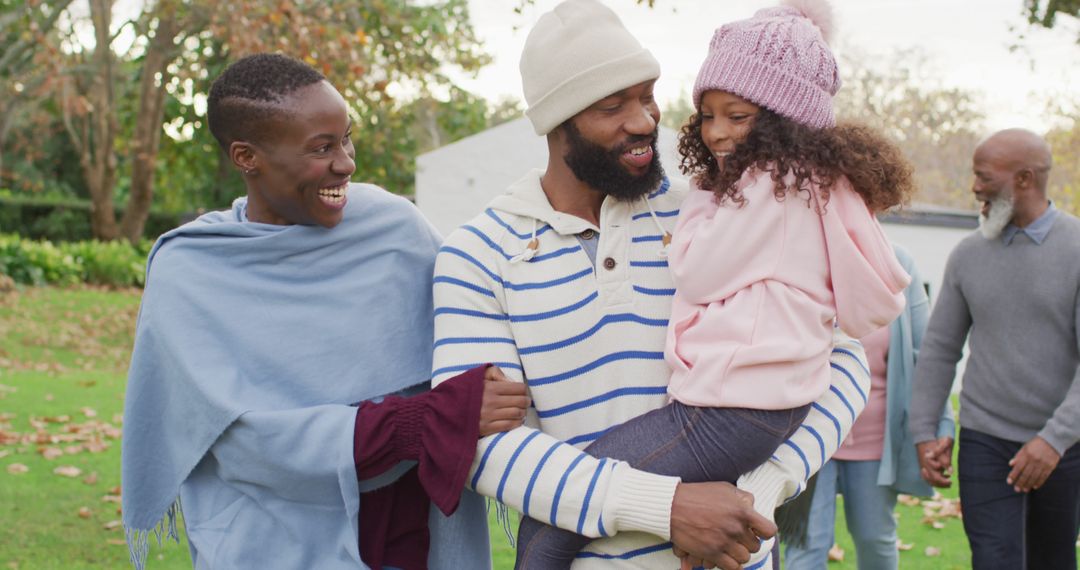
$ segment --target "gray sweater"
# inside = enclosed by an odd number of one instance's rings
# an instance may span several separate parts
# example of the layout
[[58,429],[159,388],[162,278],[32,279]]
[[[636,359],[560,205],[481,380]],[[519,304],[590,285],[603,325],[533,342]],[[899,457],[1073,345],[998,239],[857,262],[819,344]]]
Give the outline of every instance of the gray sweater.
[[940,412],[954,381],[956,365],[970,331],[969,355],[960,392],[960,426],[1010,441],[1025,442],[1038,434],[1061,454],[1080,439],[1080,220],[1059,210],[1047,236],[1040,245],[1023,232],[1017,234],[1008,246],[1000,239],[988,240],[977,232],[963,240],[949,256],[941,289],[917,361],[910,413],[910,427],[915,443],[935,439]]

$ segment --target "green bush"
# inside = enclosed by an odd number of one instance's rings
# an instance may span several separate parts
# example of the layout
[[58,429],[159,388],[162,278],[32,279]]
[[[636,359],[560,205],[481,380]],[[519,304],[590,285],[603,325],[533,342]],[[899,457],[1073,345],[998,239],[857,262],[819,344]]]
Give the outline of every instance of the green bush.
[[146,254],[149,248],[148,241],[135,246],[123,241],[108,242],[88,241],[64,243],[55,245],[47,241],[26,240],[18,236],[0,234],[0,274],[8,275],[17,283],[36,286],[48,284],[64,286],[85,283],[117,287],[142,286],[144,281]]
[[70,252],[83,266],[83,281],[87,283],[115,286],[143,286],[147,254],[125,241],[102,242],[87,241],[65,244],[62,249]]
[[23,243],[17,236],[0,236],[0,273],[9,276],[17,283],[36,285],[45,284],[44,272],[41,267],[36,266],[31,262]]

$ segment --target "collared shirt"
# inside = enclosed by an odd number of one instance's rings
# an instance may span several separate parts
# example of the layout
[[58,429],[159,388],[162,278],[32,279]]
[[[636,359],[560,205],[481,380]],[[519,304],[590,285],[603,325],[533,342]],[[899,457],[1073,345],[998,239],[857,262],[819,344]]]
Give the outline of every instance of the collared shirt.
[[599,233],[592,229],[588,229],[576,235],[576,237],[582,248],[589,257],[591,262],[595,267],[599,238]]
[[1041,216],[1024,228],[1020,228],[1013,223],[1009,223],[1003,231],[1001,237],[1006,246],[1010,245],[1017,234],[1022,232],[1038,245],[1042,244],[1049,232],[1058,213],[1052,201],[1050,201],[1046,210]]

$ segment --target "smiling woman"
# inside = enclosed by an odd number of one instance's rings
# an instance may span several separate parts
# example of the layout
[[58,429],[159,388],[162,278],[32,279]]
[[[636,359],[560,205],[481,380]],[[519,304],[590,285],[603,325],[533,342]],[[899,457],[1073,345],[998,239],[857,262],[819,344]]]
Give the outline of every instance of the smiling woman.
[[[292,66],[286,58],[266,57],[265,76],[233,74],[238,80],[216,82],[210,93],[208,102],[212,131],[234,164],[242,171],[248,192],[247,214],[250,221],[280,225],[302,224],[332,227],[340,223],[346,200],[346,187],[355,170],[355,152],[351,139],[351,122],[345,100],[316,70],[297,64]],[[287,69],[291,71],[295,88],[285,94],[272,92],[264,84]]]
[[479,568],[491,565],[483,505],[475,495],[461,496],[478,437],[518,426],[527,406],[524,385],[505,381],[497,368],[477,367],[429,392],[433,327],[431,290],[434,260],[441,239],[410,202],[369,184],[349,184],[355,168],[348,109],[340,93],[308,65],[281,55],[260,54],[235,62],[215,81],[207,101],[210,130],[243,177],[247,192],[229,211],[209,213],[162,236],[151,250],[128,381],[122,473],[124,523],[135,566],[145,566],[148,534],[155,529],[174,533],[181,502],[192,560],[196,568]]
[[279,104],[280,113],[267,119],[273,134],[260,142],[234,141],[229,148],[230,159],[242,168],[249,191],[248,214],[252,221],[276,224],[301,223],[333,227],[341,221],[346,201],[346,186],[355,169],[355,152],[351,138],[351,124],[344,99],[328,82],[322,81],[294,91]]

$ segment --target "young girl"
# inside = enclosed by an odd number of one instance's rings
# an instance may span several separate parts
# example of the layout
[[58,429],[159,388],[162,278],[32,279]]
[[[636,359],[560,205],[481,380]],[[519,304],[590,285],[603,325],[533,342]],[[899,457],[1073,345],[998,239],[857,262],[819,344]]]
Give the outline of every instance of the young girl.
[[[696,186],[682,206],[669,249],[669,262],[676,287],[664,356],[672,368],[669,405],[639,417],[607,433],[587,449],[594,455],[629,461],[635,467],[692,481],[730,480],[764,463],[804,420],[811,404],[828,389],[834,325],[856,339],[890,323],[902,310],[907,277],[873,214],[901,203],[912,188],[910,168],[897,149],[866,128],[836,127],[831,102],[840,84],[835,60],[825,40],[829,6],[819,0],[762,10],[750,18],[717,29],[693,89],[696,112],[681,132],[682,171],[693,177]],[[517,568],[567,568],[588,539],[523,518]]]

